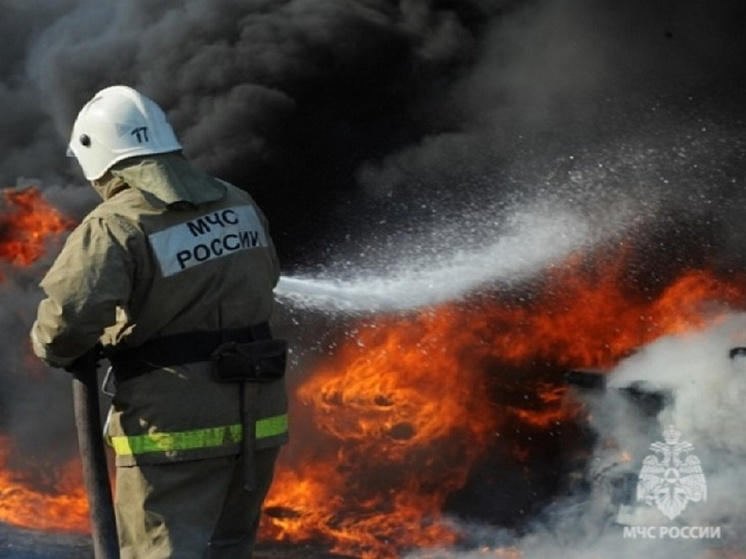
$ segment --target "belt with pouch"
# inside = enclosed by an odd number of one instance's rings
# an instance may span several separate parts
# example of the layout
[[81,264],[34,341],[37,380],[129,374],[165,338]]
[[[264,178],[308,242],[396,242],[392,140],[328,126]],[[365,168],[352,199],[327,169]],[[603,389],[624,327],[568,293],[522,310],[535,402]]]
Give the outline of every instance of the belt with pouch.
[[[287,345],[284,340],[273,340],[268,322],[264,322],[253,326],[209,331],[195,331],[164,336],[156,338],[136,347],[107,352],[107,356],[113,367],[114,377],[118,383],[124,382],[160,368],[204,361],[212,361],[215,380],[222,382],[238,382],[239,378],[227,378],[216,371],[218,363],[223,362],[231,369],[229,376],[238,377],[242,380],[261,382],[276,380],[283,375],[279,372],[284,370]],[[267,358],[272,364],[268,365]]]
[[286,365],[287,345],[286,340],[272,339],[268,323],[264,322],[254,326],[216,331],[196,331],[157,338],[137,347],[118,351],[108,356],[112,364],[116,381],[123,382],[160,368],[182,364],[204,361],[211,361],[213,380],[220,383],[234,383],[238,385],[242,431],[241,456],[242,485],[244,490],[253,492],[256,488],[256,475],[254,462],[256,413],[259,384],[275,381],[283,377]]

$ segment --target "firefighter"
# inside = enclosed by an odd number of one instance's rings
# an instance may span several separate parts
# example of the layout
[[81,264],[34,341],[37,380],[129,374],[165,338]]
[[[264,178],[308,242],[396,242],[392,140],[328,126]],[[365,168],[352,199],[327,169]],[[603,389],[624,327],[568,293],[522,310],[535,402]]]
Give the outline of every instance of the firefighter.
[[49,365],[75,370],[98,345],[111,362],[116,388],[104,433],[116,457],[115,509],[121,558],[251,558],[262,502],[269,488],[279,447],[287,441],[287,402],[283,378],[285,359],[284,341],[272,339],[268,324],[273,308],[273,288],[279,279],[279,265],[265,217],[249,195],[232,185],[203,173],[189,163],[163,111],[155,102],[130,87],[118,85],[100,90],[81,110],[74,124],[68,149],[103,200],[72,233],[40,285],[47,296],[41,301],[31,335],[34,352]]

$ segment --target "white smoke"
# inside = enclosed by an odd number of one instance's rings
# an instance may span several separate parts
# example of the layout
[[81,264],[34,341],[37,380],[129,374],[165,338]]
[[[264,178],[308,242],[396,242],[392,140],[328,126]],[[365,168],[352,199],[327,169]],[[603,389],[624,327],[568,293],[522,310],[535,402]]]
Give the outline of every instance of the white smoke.
[[[698,525],[721,525],[725,536],[738,544],[735,548],[746,549],[746,500],[738,489],[746,483],[746,438],[743,433],[746,422],[746,358],[737,356],[730,358],[730,348],[746,345],[746,314],[736,315],[706,331],[681,337],[668,337],[648,346],[618,366],[610,380],[612,387],[625,387],[636,381],[648,382],[650,387],[670,391],[673,402],[658,415],[658,425],[661,432],[667,425],[673,425],[682,432],[682,439],[694,444],[696,453],[701,460],[707,477],[709,495],[706,502],[693,505],[686,511],[688,523]],[[619,418],[617,425],[623,424],[623,418]]]
[[[610,372],[605,393],[590,402],[590,421],[598,435],[598,443],[588,467],[589,492],[553,504],[526,534],[518,535],[502,529],[452,520],[469,542],[465,551],[441,550],[418,551],[407,555],[408,559],[502,557],[497,550],[512,548],[520,550],[522,559],[540,559],[548,557],[623,559],[641,556],[651,559],[704,558],[712,550],[745,551],[746,502],[741,492],[746,480],[746,405],[746,357],[729,358],[731,348],[746,345],[746,313],[727,317],[704,331],[662,338],[642,348]],[[707,484],[707,500],[691,502],[680,516],[670,521],[656,509],[634,501],[636,486],[631,487],[632,516],[622,516],[612,493],[625,476],[635,482],[651,443],[663,440],[662,432],[671,424],[681,432],[681,440],[694,444],[693,453],[700,459]],[[633,539],[624,537],[625,522],[639,526],[695,526],[720,528],[720,539]],[[658,414],[646,415],[628,394],[631,389],[647,394],[666,394],[664,407]]]

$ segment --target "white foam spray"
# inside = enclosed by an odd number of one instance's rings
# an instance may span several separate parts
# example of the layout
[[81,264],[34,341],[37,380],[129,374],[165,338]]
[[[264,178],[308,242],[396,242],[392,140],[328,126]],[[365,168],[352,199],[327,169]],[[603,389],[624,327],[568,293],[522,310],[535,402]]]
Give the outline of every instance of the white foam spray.
[[[347,270],[329,277],[314,275],[286,275],[281,278],[275,293],[281,302],[310,311],[355,313],[405,310],[457,300],[483,288],[498,289],[529,278],[574,253],[604,242],[628,227],[632,219],[641,215],[618,207],[614,219],[599,223],[597,214],[594,222],[575,208],[533,205],[510,212],[501,220],[502,227],[491,227],[496,218],[485,219],[482,233],[470,231],[469,241],[456,234],[457,241],[441,246],[434,246],[439,240],[432,238],[409,244],[406,252],[395,254],[381,264],[382,273],[368,268],[351,273]],[[453,232],[438,237],[454,237]],[[475,223],[472,215],[469,223]]]

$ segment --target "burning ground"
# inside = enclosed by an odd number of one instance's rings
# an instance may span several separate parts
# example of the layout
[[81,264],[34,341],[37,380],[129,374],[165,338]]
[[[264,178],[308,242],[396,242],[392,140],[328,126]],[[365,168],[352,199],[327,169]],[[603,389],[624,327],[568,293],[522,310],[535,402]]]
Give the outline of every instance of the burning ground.
[[724,281],[704,271],[684,271],[655,295],[630,294],[621,278],[621,266],[584,267],[578,262],[562,264],[526,302],[506,302],[487,296],[402,316],[376,319],[355,327],[330,358],[322,360],[296,390],[295,418],[301,433],[279,473],[268,502],[264,534],[274,539],[329,541],[334,551],[364,557],[396,557],[402,550],[462,542],[465,536],[451,516],[521,529],[550,501],[572,490],[570,476],[582,473],[584,456],[590,450],[589,411],[580,400],[570,397],[563,373],[573,367],[608,368],[639,347],[662,336],[690,333],[718,319],[726,309],[743,305],[744,282]]
[[[9,109],[0,113],[0,184],[38,184],[40,191],[11,189],[0,203],[0,323],[3,347],[0,380],[0,555],[15,557],[78,557],[81,547],[53,539],[86,530],[85,502],[80,488],[67,379],[30,359],[26,337],[39,295],[35,286],[68,230],[92,206],[93,196],[63,149],[75,111],[95,90],[118,81],[137,87],[163,104],[180,135],[187,155],[207,170],[249,189],[268,215],[287,272],[278,289],[277,331],[292,341],[293,440],[283,453],[262,526],[263,553],[278,557],[515,556],[622,557],[635,548],[608,525],[609,505],[598,499],[598,470],[638,469],[648,444],[661,436],[658,422],[674,421],[694,443],[714,483],[709,500],[692,518],[715,520],[732,531],[718,552],[652,546],[639,551],[653,557],[737,557],[745,545],[733,535],[744,525],[743,499],[723,497],[744,479],[734,396],[741,394],[738,368],[724,357],[728,344],[739,342],[740,321],[729,314],[744,308],[745,177],[743,4],[689,2],[387,0],[248,2],[45,0],[4,5],[0,98]],[[676,397],[660,417],[623,403],[639,379]],[[579,393],[564,381],[567,370],[579,367],[610,369],[607,395]],[[696,378],[699,391],[680,381]],[[719,399],[717,386],[734,397]]]
[[[357,557],[398,557],[408,551],[432,548],[477,549],[469,553],[497,556],[523,556],[520,545],[506,537],[504,544],[483,545],[474,535],[472,523],[521,534],[550,504],[580,491],[598,435],[610,438],[615,429],[599,428],[587,403],[569,391],[564,372],[573,368],[609,369],[643,346],[660,339],[680,339],[724,321],[725,314],[743,306],[746,281],[738,276],[704,269],[673,270],[654,289],[635,281],[635,248],[615,242],[615,250],[608,246],[549,260],[540,275],[518,282],[482,285],[460,301],[370,315],[314,312],[327,331],[323,352],[310,352],[297,359],[292,392],[293,443],[285,450],[265,510],[261,534],[265,553],[287,556],[299,548],[308,555],[336,554]],[[87,510],[73,448],[65,461],[34,463],[8,434],[3,438],[0,459],[0,518],[7,524],[49,532],[87,532]],[[60,236],[73,223],[49,206],[35,190],[8,191],[3,223],[13,235],[7,237],[8,276],[30,273],[28,266],[43,254],[46,236]],[[310,344],[302,327],[293,326],[296,308],[281,308],[280,328],[301,348]],[[27,355],[27,375],[44,375]],[[629,450],[617,449],[617,460]]]

